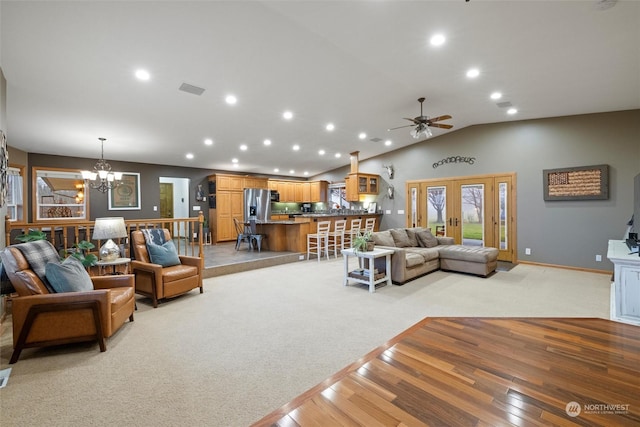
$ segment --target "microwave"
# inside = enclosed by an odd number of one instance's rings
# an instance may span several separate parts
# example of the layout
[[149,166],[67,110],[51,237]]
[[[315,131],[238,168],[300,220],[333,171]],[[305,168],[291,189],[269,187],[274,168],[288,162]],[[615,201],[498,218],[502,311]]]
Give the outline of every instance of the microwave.
[[279,193],[276,191],[272,191],[274,190],[270,191],[270,201],[273,202],[279,202],[280,200]]

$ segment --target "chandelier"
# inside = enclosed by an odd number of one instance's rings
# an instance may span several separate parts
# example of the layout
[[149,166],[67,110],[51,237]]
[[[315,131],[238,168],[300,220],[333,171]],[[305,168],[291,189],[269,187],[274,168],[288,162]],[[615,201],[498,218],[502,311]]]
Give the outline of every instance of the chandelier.
[[81,170],[82,176],[88,186],[101,192],[105,193],[109,190],[116,188],[121,182],[122,176],[122,172],[113,172],[110,164],[104,160],[104,142],[107,138],[98,138],[101,143],[101,159],[95,164],[93,171]]
[[415,129],[410,132],[410,134],[414,139],[427,138],[432,136],[432,134],[431,130],[428,125],[421,123],[415,127]]

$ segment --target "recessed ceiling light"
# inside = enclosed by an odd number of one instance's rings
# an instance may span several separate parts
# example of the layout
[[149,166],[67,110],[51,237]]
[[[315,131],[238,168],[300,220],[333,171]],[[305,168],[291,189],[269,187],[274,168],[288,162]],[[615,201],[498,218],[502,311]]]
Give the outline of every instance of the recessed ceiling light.
[[264,145],[267,146],[271,145],[271,140],[269,139],[265,139],[263,142]]
[[205,145],[209,145],[207,146],[213,145],[213,140],[211,139],[205,139],[204,142]]
[[232,161],[232,163],[238,163],[238,159],[237,158],[233,158]]
[[188,159],[193,159],[194,157],[195,156],[191,153],[187,153],[185,157]]
[[389,146],[393,143],[392,142],[391,140],[386,140],[384,144],[386,145],[384,146]]
[[491,99],[493,100],[497,100],[501,98],[502,97],[502,93],[498,92],[493,92],[490,96]]
[[294,151],[298,151],[300,150],[300,146],[297,144],[296,144],[292,146],[292,148]]
[[325,154],[325,150],[324,149],[320,149],[318,152],[318,154],[322,156],[323,155]]
[[446,40],[443,34],[436,34],[432,36],[430,40],[430,44],[434,46],[439,46],[443,45]]
[[339,153],[335,153],[335,157],[337,158],[340,158],[341,157],[341,153],[337,152]]
[[295,172],[296,171],[292,169],[290,170],[289,171],[290,174],[294,174]]
[[507,110],[507,114],[512,115],[516,114],[519,111],[515,108],[511,108]]
[[361,132],[360,134],[359,132],[359,136],[358,134],[359,139],[365,139],[367,136],[367,134],[363,132]]
[[333,123],[328,123],[326,126],[326,130],[328,131],[332,131],[336,128],[335,127]]
[[480,72],[477,68],[472,68],[467,71],[466,76],[469,78],[475,78],[479,76]]
[[290,111],[285,111],[283,114],[283,118],[287,120],[291,120],[293,117],[293,113]]
[[303,174],[306,176],[310,175],[309,174],[308,170],[307,172],[306,170]]
[[239,145],[241,146],[239,147],[241,151],[247,151],[248,147],[246,144],[241,144],[243,145]]
[[143,80],[146,81],[150,79],[150,75],[148,71],[142,69],[138,69],[137,71],[136,69],[135,75],[139,80]]
[[274,172],[277,173],[279,172],[279,168],[274,168]]
[[237,99],[236,96],[232,95],[227,95],[225,99],[225,102],[230,105],[233,105],[237,103]]

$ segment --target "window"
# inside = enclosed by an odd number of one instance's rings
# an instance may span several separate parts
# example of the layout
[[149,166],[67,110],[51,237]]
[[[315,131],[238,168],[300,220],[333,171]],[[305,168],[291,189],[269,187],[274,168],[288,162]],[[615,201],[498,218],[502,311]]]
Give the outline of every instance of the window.
[[89,219],[87,196],[85,191],[84,182],[80,171],[57,169],[43,169],[33,168],[34,190],[33,188],[35,212],[35,221],[80,220]]
[[346,185],[344,182],[342,183],[329,184],[329,209],[351,209],[351,203],[346,200]]
[[23,172],[24,168],[14,167],[9,166],[7,173],[7,197],[6,201],[7,205],[7,213],[10,221],[19,222],[23,222],[25,218],[24,207],[24,192],[25,188],[23,182]]

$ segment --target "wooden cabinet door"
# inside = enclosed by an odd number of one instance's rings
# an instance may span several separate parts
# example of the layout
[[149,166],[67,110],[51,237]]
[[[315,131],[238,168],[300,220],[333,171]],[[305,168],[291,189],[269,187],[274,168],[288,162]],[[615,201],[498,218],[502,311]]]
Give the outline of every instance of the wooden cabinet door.
[[304,202],[303,197],[303,184],[305,184],[301,182],[299,183],[293,183],[294,191],[294,200],[297,204],[298,203]]
[[345,178],[346,188],[346,200],[350,202],[355,202],[359,201],[359,197],[357,177],[354,173]]
[[302,183],[302,193],[301,202],[312,202],[311,189],[311,183],[309,182],[306,182]]
[[272,180],[268,180],[268,188],[271,190],[278,191],[278,181]]
[[291,182],[286,182],[285,185],[285,202],[295,202],[295,183]]
[[314,181],[310,183],[310,192],[311,202],[327,202],[328,185],[328,181]]
[[230,176],[222,175],[216,175],[217,192],[218,191],[222,190],[223,191],[231,190],[232,185],[231,184],[231,178]]
[[288,183],[284,181],[278,181],[278,190],[280,197],[280,202],[288,202],[293,200],[287,200],[288,195],[287,192]]
[[217,218],[216,227],[217,241],[222,241],[233,240],[235,237],[234,226],[231,213],[231,192],[225,191],[218,191],[217,196],[217,209],[216,207]]

